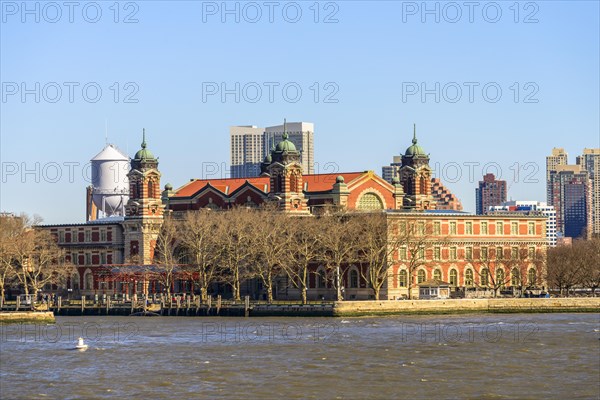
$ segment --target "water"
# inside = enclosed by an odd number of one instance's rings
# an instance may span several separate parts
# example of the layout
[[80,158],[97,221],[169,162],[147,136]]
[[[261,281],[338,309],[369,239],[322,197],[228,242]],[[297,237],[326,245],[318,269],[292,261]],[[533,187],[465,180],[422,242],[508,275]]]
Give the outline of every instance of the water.
[[[505,398],[538,399],[542,398],[599,399],[600,392],[600,316],[596,314],[513,314],[505,315],[411,316],[378,318],[210,318],[178,317],[57,317],[57,325],[3,325],[0,346],[0,399],[68,399],[137,398],[170,399],[174,398],[289,399],[444,398],[501,399]],[[87,351],[72,350],[79,336],[83,336],[89,346]]]

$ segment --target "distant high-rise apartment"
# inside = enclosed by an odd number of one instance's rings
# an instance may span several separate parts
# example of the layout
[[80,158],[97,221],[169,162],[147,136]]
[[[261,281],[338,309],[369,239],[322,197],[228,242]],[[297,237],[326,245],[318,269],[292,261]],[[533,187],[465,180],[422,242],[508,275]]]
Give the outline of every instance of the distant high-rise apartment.
[[260,165],[264,158],[264,128],[260,128],[256,126],[248,125],[250,126],[234,126],[230,127],[230,173],[232,178],[254,177],[260,175]]
[[550,175],[551,171],[555,171],[557,166],[562,165],[568,165],[568,156],[564,149],[565,148],[553,148],[551,155],[546,157],[546,171],[547,193],[547,203],[550,205],[554,205],[552,201],[550,189]]
[[582,155],[577,157],[577,164],[579,165],[587,171],[591,182],[591,216],[592,234],[600,237],[600,148],[595,148],[591,149],[585,148]]
[[507,195],[507,185],[505,180],[496,180],[495,175],[491,173],[489,173],[483,176],[483,181],[479,181],[479,186],[476,190],[476,213],[479,215],[486,214],[489,208],[490,207],[499,205],[506,201]]
[[[288,135],[288,139],[292,142],[300,153],[300,161],[303,167],[303,174],[315,174],[314,157],[314,124],[307,122],[286,122],[286,131]],[[278,125],[265,128],[264,143],[264,158],[270,151],[271,147],[282,140],[283,131],[284,125]]]
[[[556,211],[554,207],[544,202],[534,201],[508,201],[497,206],[493,206],[488,210],[490,213],[495,212],[510,212],[508,213],[514,212],[528,215],[532,212],[538,212],[547,217],[546,224],[546,238],[549,246],[554,248],[557,244]],[[530,231],[528,234],[532,234]]]
[[588,171],[583,168],[582,165],[559,165],[550,173],[550,179],[549,190],[553,205],[556,209],[557,219],[557,229],[563,236],[576,238],[581,236],[588,237],[592,234],[591,191],[591,184]]
[[[238,178],[255,177],[260,175],[260,166],[266,155],[270,153],[271,147],[282,140],[283,125],[261,128],[253,125],[245,126],[230,126],[230,173],[232,178]],[[304,174],[314,174],[314,124],[305,122],[286,123],[286,128],[289,138],[301,155],[301,162]]]

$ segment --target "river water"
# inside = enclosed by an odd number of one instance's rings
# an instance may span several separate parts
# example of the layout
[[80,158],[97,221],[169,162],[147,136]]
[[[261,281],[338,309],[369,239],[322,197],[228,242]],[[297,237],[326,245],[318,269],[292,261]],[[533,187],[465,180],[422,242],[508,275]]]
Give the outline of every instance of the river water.
[[[186,398],[277,399],[315,398],[320,399],[414,398],[419,399],[467,398],[472,399],[598,399],[600,395],[600,316],[596,314],[529,314],[345,318],[222,318],[188,317],[58,317],[56,325],[7,325],[1,327],[0,358],[0,399],[80,399],[123,398],[182,399]],[[79,335],[90,345],[86,351],[73,350]]]

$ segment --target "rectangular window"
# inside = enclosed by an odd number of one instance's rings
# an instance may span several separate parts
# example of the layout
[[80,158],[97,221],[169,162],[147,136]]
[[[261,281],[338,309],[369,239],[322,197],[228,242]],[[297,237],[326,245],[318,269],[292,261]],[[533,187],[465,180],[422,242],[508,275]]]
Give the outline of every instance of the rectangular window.
[[77,231],[73,231],[71,236],[72,240],[73,244],[74,243],[78,242],[78,235]]
[[434,248],[434,260],[436,261],[440,261],[441,259],[441,247],[437,246],[435,247]]
[[472,235],[473,233],[473,223],[469,221],[467,221],[465,227],[465,234],[468,235]]
[[90,265],[91,263],[91,254],[89,253],[85,253],[85,265]]
[[456,222],[452,221],[449,225],[449,233],[455,235],[457,232],[457,227]]
[[465,256],[466,260],[472,260],[473,256],[473,248],[471,246],[467,246],[465,249]]
[[101,230],[100,233],[100,241],[105,242],[107,241],[107,237],[106,230]]
[[518,235],[518,222],[513,221],[512,223],[511,221],[511,235]]
[[519,251],[518,247],[512,247],[511,250],[511,257],[514,261],[515,260],[519,258]]
[[417,255],[419,260],[424,260],[425,258],[425,249],[422,247],[421,246],[418,250]]
[[441,233],[441,223],[439,221],[435,221],[437,222],[434,222],[434,234],[436,235],[440,235]]
[[535,235],[535,222],[528,222],[528,235]]
[[87,230],[85,232],[85,237],[84,241],[86,242],[90,242],[91,240],[91,231]]
[[404,261],[407,260],[407,248],[405,247],[400,247],[399,252],[399,259]]
[[502,235],[504,234],[503,227],[503,222],[499,221],[497,221],[496,224],[496,235]]
[[535,258],[535,247],[531,246],[533,247],[529,247],[528,252],[528,257],[531,261],[532,260]]
[[425,235],[425,222],[423,221],[419,221],[418,226],[418,234],[421,235]]
[[456,260],[457,258],[457,249],[456,247],[452,247],[450,248],[450,252],[449,259],[452,260]]
[[481,260],[487,260],[488,258],[488,248],[486,247],[481,247]]
[[64,231],[59,231],[59,242],[62,243],[65,241],[65,236]]
[[500,260],[503,259],[504,255],[503,254],[503,248],[500,246],[496,248],[496,259]]
[[100,252],[100,263],[102,264],[106,264],[106,253],[102,252],[101,254]]
[[482,221],[481,224],[481,234],[484,235],[488,235],[488,222],[486,221]]

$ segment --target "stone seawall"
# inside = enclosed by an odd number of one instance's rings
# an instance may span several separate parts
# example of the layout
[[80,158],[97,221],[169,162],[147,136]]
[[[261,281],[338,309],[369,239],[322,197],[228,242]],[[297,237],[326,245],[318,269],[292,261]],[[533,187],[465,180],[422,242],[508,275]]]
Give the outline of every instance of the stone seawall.
[[600,297],[596,298],[538,298],[528,299],[524,298],[492,299],[456,299],[434,300],[397,300],[375,301],[351,301],[335,302],[333,312],[334,316],[349,316],[411,314],[444,314],[480,312],[499,313],[526,313],[549,312],[600,312]]
[[53,312],[0,312],[0,323],[55,323],[55,318]]

